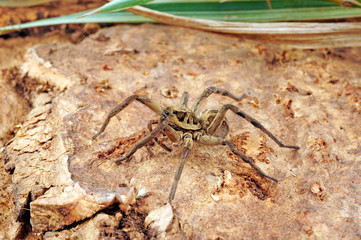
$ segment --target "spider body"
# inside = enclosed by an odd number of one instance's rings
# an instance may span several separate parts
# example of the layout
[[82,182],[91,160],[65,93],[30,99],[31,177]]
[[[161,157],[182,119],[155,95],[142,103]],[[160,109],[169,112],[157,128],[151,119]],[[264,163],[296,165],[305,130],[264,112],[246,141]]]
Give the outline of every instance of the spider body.
[[[172,150],[165,145],[157,138],[163,133],[171,142],[183,141],[185,149],[184,156],[180,159],[169,197],[170,204],[174,198],[176,190],[188,153],[192,149],[194,141],[206,145],[225,145],[229,147],[232,152],[240,157],[247,163],[251,165],[261,176],[277,182],[275,178],[271,177],[266,174],[247,156],[240,151],[229,141],[225,139],[229,129],[225,113],[229,110],[251,123],[254,127],[258,128],[266,134],[281,147],[296,149],[300,148],[297,146],[285,145],[279,140],[259,122],[235,106],[230,104],[223,105],[219,110],[206,109],[197,117],[197,111],[206,98],[213,93],[220,94],[231,98],[237,101],[241,100],[246,96],[237,97],[225,90],[214,87],[208,87],[197,99],[191,109],[187,106],[189,95],[186,91],[182,96],[181,102],[179,106],[175,106],[163,108],[160,104],[142,95],[133,95],[129,97],[111,111],[104,122],[99,132],[93,136],[93,140],[99,136],[106,128],[111,118],[128,106],[131,102],[135,100],[140,102],[160,116],[159,120],[151,120],[148,125],[150,133],[129,150],[126,154],[115,161],[118,164],[125,160],[129,160],[132,155],[140,148],[150,141],[154,140],[167,151]],[[158,125],[154,130],[152,127],[153,123]]]

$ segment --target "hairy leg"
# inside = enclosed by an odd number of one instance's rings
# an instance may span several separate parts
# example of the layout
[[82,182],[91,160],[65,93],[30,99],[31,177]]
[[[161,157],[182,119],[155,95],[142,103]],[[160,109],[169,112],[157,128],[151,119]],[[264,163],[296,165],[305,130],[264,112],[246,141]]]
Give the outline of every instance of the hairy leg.
[[251,165],[261,176],[269,179],[273,181],[278,182],[278,180],[265,174],[254,162],[253,160],[244,154],[240,151],[229,141],[223,139],[223,138],[208,135],[204,135],[199,138],[198,142],[205,145],[227,145],[233,153],[242,158],[243,161]]
[[199,108],[206,98],[210,96],[212,93],[221,94],[221,95],[229,97],[237,101],[239,101],[243,99],[246,95],[246,94],[241,95],[243,96],[237,97],[227,91],[223,89],[221,89],[211,86],[204,90],[204,92],[198,97],[196,101],[192,107],[192,111],[195,113]]
[[138,149],[142,147],[147,143],[153,139],[163,131],[166,127],[167,126],[166,123],[163,122],[158,126],[151,132],[146,136],[138,142],[123,156],[119,158],[115,161],[118,165],[119,164],[123,161],[129,159]]
[[225,113],[226,115],[227,110],[230,110],[239,116],[243,118],[249,122],[255,127],[258,128],[266,134],[275,142],[281,147],[287,148],[298,149],[300,148],[298,146],[286,145],[279,140],[268,130],[259,122],[255,119],[242,111],[237,107],[233,105],[229,104],[226,105],[222,106],[222,107],[218,112],[212,123],[210,125],[207,130],[207,134],[212,135],[216,132],[225,118]]
[[172,204],[172,202],[174,199],[175,195],[179,180],[181,176],[185,162],[190,150],[191,149],[187,148],[186,149],[184,153],[184,154],[179,161],[178,164],[176,172],[169,196],[169,203]]
[[92,140],[96,139],[105,129],[109,123],[110,119],[125,108],[126,107],[132,102],[136,100],[143,104],[156,113],[156,114],[161,115],[163,111],[163,110],[162,106],[158,103],[144,96],[140,95],[132,95],[125,100],[120,104],[113,109],[107,116],[107,117],[102,126],[99,132],[92,137]]
[[[160,139],[156,137],[155,136],[154,141],[158,144],[165,150],[169,152],[173,151],[172,150],[172,149],[165,145],[163,142],[167,140],[168,138],[165,136],[161,137],[160,138]],[[152,120],[148,122],[148,128],[151,133],[153,130],[153,129],[152,125],[155,124],[159,124],[160,120]]]
[[169,196],[169,203],[171,204],[173,199],[174,199],[175,194],[178,184],[180,178],[182,173],[185,162],[189,152],[192,148],[193,147],[193,143],[192,134],[188,132],[187,132],[183,135],[182,139],[183,138],[185,149],[186,149],[183,156],[179,161],[178,165],[174,179],[171,190]]
[[171,142],[176,142],[180,140],[181,140],[182,136],[182,134],[171,127],[172,126],[167,125],[163,132],[164,132]]
[[278,182],[278,180],[266,174],[255,164],[253,160],[244,154],[240,151],[229,141],[224,141],[223,145],[224,144],[227,145],[231,150],[233,153],[242,158],[243,161],[251,165],[261,176],[269,179],[275,182]]

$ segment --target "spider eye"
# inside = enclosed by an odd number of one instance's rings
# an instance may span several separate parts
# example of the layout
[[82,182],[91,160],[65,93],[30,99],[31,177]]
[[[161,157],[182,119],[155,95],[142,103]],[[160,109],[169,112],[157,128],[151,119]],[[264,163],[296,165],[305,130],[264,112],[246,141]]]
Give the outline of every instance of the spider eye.
[[165,114],[168,115],[169,115],[169,111],[165,111]]
[[176,114],[178,112],[174,111],[173,110],[173,114]]

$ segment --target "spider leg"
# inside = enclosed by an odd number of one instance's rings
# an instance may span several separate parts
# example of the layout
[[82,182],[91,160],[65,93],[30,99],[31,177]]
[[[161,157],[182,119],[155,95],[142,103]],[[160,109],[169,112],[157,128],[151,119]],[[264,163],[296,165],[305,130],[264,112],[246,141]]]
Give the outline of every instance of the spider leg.
[[190,150],[190,149],[187,148],[184,153],[184,154],[179,161],[178,164],[176,172],[169,196],[169,203],[172,204],[172,202],[174,199],[175,195],[179,180],[181,176],[186,159]]
[[230,110],[239,116],[243,118],[249,122],[255,127],[258,128],[266,134],[275,142],[281,147],[286,148],[299,149],[299,147],[298,146],[286,145],[279,140],[268,130],[259,122],[255,119],[242,111],[237,107],[233,105],[229,104],[223,106],[222,107],[218,112],[216,116],[210,125],[207,130],[207,134],[212,135],[216,132],[225,118],[225,113],[226,115],[227,110]]
[[[170,152],[173,150],[167,146],[163,143],[163,142],[168,139],[166,137],[165,139],[163,135],[163,139],[162,137],[160,141],[156,136],[154,139],[154,141],[158,144],[165,150],[169,152]],[[159,121],[161,120],[152,120],[148,122],[148,128],[151,133],[153,130],[152,125],[155,124],[159,124]]]
[[161,115],[163,111],[163,110],[162,106],[158,103],[144,96],[140,95],[132,95],[125,100],[120,104],[113,109],[107,116],[107,117],[102,126],[99,132],[92,137],[92,140],[96,139],[105,129],[109,123],[111,118],[121,111],[126,107],[132,102],[136,100],[143,104],[156,113],[156,114]]
[[169,196],[169,203],[172,204],[172,202],[174,199],[174,198],[178,184],[180,178],[183,170],[184,164],[185,166],[186,159],[193,145],[192,135],[185,135],[184,138],[186,149],[183,156],[179,160],[176,172]]
[[278,182],[278,180],[266,174],[255,164],[253,160],[244,154],[236,148],[236,146],[229,141],[223,139],[223,138],[208,135],[204,135],[199,138],[198,142],[205,145],[227,145],[233,153],[242,158],[243,161],[251,165],[253,169],[255,169],[261,176],[269,179],[275,182]]
[[159,124],[159,121],[161,120],[157,119],[155,120],[151,120],[149,121],[147,126],[150,132],[153,130],[152,125],[157,124]]
[[229,141],[224,141],[223,144],[227,145],[231,150],[233,153],[242,158],[243,161],[251,165],[261,176],[269,179],[275,182],[278,182],[278,180],[266,174],[256,165],[252,159],[247,156],[237,149],[235,145],[234,145]]
[[237,97],[227,91],[223,89],[220,89],[212,86],[207,88],[206,88],[202,94],[198,97],[196,101],[192,107],[192,111],[195,113],[199,108],[206,98],[210,96],[212,93],[221,94],[221,95],[229,97],[237,101],[239,101],[243,99],[246,95],[246,94],[241,95],[243,96]]
[[176,142],[180,140],[181,140],[182,136],[181,134],[170,126],[168,125],[166,125],[166,127],[164,131],[163,131],[169,139],[172,142]]
[[139,148],[143,147],[146,143],[150,141],[162,132],[166,127],[167,126],[165,122],[163,122],[159,125],[152,131],[146,136],[134,145],[126,154],[119,158],[115,161],[118,165],[119,164],[123,161],[130,158]]
[[180,107],[184,109],[188,108],[187,107],[188,100],[189,98],[189,94],[188,92],[184,92],[182,96],[181,101]]

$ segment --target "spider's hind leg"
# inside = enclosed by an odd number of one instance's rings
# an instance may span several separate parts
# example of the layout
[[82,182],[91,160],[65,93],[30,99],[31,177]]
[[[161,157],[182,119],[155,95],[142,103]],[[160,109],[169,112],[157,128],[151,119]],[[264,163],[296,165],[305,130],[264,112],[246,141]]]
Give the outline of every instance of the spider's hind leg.
[[233,153],[242,158],[243,161],[251,165],[261,176],[269,179],[275,182],[278,182],[278,180],[266,174],[255,164],[253,160],[246,155],[244,154],[235,147],[237,146],[233,145],[230,141],[224,141],[223,144],[227,145],[231,150]]
[[207,135],[204,135],[199,138],[198,142],[205,145],[227,145],[233,153],[242,158],[243,161],[251,165],[253,169],[255,169],[261,176],[269,179],[275,182],[278,182],[278,180],[266,174],[255,164],[253,160],[244,154],[236,148],[236,146],[231,143],[231,142],[219,137]]
[[226,115],[227,110],[230,110],[239,116],[243,118],[249,122],[255,127],[258,128],[266,134],[275,142],[279,145],[279,147],[295,149],[299,149],[299,147],[297,146],[290,145],[286,145],[283,143],[260,123],[255,119],[242,111],[237,107],[233,105],[229,104],[226,104],[219,110],[216,116],[213,121],[210,125],[207,130],[207,134],[212,135],[216,132],[225,118],[225,113]]

